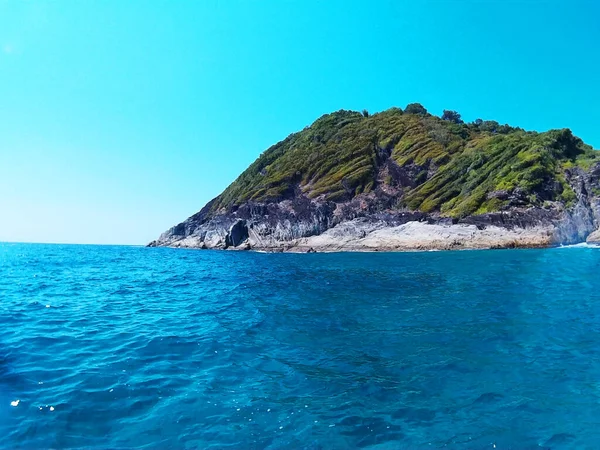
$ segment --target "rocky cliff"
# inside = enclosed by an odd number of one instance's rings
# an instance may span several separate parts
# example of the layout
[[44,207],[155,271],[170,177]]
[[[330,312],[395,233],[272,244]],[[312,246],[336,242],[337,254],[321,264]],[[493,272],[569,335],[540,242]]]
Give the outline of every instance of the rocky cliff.
[[151,246],[286,251],[335,251],[539,247],[600,240],[600,155],[566,129],[538,133],[480,120],[465,125],[456,112],[445,111],[441,119],[431,115],[421,106],[413,104],[404,110],[395,108],[376,114],[341,111],[323,116],[310,126],[269,148],[220,195],[191,217],[162,234]]

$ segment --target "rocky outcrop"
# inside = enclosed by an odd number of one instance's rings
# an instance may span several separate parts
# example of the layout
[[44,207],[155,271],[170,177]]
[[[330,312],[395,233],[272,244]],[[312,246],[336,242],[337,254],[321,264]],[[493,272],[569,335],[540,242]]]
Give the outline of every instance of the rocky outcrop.
[[375,193],[347,203],[319,202],[302,198],[267,204],[247,203],[233,211],[215,215],[197,215],[171,229],[149,245],[192,248],[227,249],[249,249],[278,252],[387,251],[543,247],[572,244],[600,239],[597,229],[600,222],[598,199],[589,193],[597,188],[598,180],[584,171],[574,171],[569,180],[577,197],[576,202],[568,208],[558,203],[547,204],[545,208],[514,208],[492,213],[469,216],[463,219],[453,219],[439,214],[383,209],[375,212],[370,206],[381,201]]

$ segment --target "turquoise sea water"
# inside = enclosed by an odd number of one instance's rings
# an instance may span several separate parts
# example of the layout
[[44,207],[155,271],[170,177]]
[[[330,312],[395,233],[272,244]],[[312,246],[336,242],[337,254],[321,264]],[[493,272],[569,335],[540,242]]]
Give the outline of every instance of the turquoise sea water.
[[600,250],[587,248],[376,254],[270,254],[119,247],[0,244],[0,431],[2,448],[303,448],[310,449],[351,448],[597,448],[600,444]]

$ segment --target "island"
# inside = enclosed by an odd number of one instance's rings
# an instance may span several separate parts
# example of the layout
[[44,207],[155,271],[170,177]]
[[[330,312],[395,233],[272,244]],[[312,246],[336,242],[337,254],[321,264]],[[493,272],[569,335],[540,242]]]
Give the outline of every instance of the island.
[[232,184],[195,214],[168,230],[148,245],[205,249],[226,249],[277,252],[390,251],[544,247],[600,241],[600,154],[567,129],[536,132],[479,119],[465,124],[458,112],[445,110],[439,118],[431,114],[420,104],[413,103],[403,108],[393,108],[375,114],[343,110],[322,116],[311,125],[267,149]]

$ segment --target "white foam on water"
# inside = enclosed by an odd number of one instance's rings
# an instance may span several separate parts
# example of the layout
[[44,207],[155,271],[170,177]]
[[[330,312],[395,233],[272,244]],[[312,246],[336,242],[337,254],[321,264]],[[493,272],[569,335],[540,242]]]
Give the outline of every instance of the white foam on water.
[[569,245],[562,245],[556,248],[563,249],[582,248],[592,248],[596,249],[600,248],[600,245],[590,244],[583,242],[585,243],[581,243]]
[[21,400],[16,399],[18,400],[13,401],[9,404],[11,404],[11,406],[16,407],[19,405],[20,401]]

